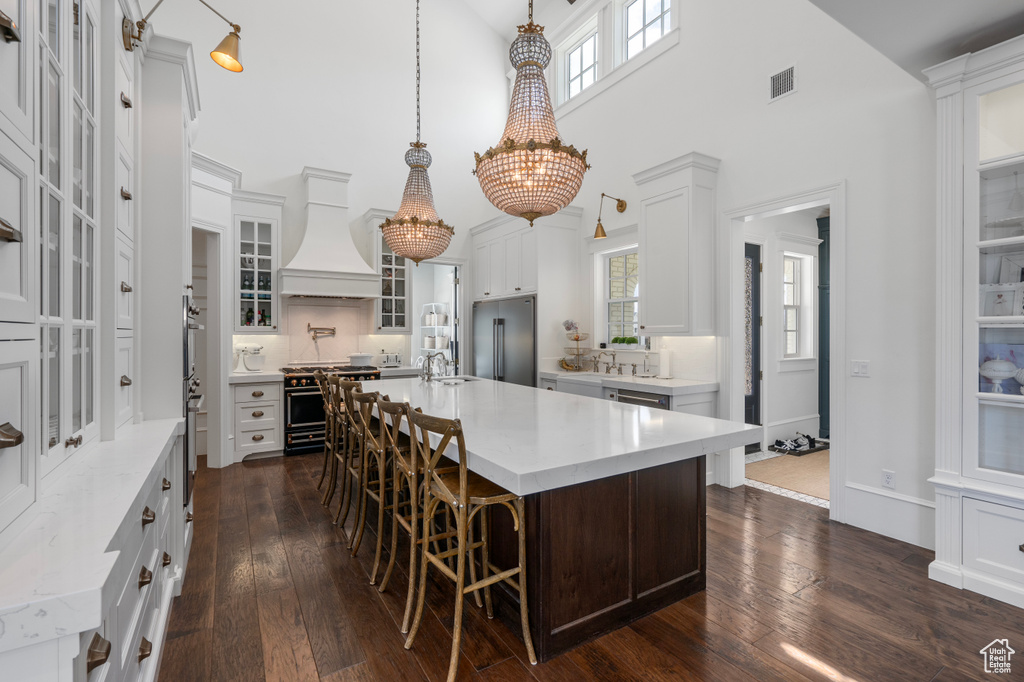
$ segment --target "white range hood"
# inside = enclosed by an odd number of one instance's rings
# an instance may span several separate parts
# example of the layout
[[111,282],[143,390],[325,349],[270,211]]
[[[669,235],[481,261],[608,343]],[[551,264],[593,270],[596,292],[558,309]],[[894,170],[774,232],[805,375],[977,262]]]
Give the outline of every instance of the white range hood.
[[298,251],[289,263],[280,269],[281,296],[305,296],[364,299],[378,297],[380,293],[380,275],[364,261],[353,242],[348,219],[348,184],[351,174],[305,166],[302,173],[307,195],[305,211],[306,230]]

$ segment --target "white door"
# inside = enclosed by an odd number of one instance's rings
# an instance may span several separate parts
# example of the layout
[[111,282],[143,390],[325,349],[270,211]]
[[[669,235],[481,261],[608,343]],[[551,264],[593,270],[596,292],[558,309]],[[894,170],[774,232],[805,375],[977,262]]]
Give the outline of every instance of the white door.
[[501,293],[508,294],[516,294],[522,290],[521,281],[521,233],[514,233],[503,238],[502,248],[504,252],[504,287]]
[[474,284],[473,297],[475,301],[484,298],[490,290],[489,284],[490,278],[489,244],[486,243],[475,246],[473,267],[474,271]]
[[538,281],[537,261],[538,261],[536,228],[530,228],[520,233],[520,281],[521,293],[533,293],[537,291]]
[[686,334],[691,332],[689,257],[691,249],[689,215],[690,189],[686,187],[642,201],[639,231],[640,303],[640,327],[642,335],[675,334]]

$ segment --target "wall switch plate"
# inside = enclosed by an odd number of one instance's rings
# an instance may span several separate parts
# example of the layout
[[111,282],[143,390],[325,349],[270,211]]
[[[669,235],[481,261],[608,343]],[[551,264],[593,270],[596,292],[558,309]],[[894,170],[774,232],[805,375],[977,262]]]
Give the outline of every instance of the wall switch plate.
[[864,378],[869,376],[869,361],[851,360],[851,376]]
[[888,470],[882,469],[882,482],[883,486],[888,488],[895,489],[895,483],[894,478],[895,474],[893,470]]

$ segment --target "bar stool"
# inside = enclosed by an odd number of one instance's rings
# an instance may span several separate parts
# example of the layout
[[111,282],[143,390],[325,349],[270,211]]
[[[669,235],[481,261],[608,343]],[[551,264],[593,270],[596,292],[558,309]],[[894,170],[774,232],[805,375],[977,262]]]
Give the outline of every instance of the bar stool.
[[[328,403],[326,414],[328,421],[328,428],[324,429],[328,437],[325,441],[325,450],[329,450],[330,462],[330,469],[328,475],[328,487],[322,498],[322,504],[329,507],[337,488],[339,450],[347,441],[347,430],[348,420],[347,413],[341,399],[341,391],[338,385],[340,378],[333,375],[325,375],[326,381],[326,396]],[[325,459],[325,468],[327,463]]]
[[[458,546],[440,553],[432,552],[430,542],[420,542],[422,561],[416,612],[405,646],[411,648],[422,620],[429,566],[433,566],[455,583],[456,595],[453,629],[453,642],[447,680],[451,682],[455,679],[459,660],[464,599],[465,594],[483,589],[488,619],[494,617],[489,585],[503,581],[519,592],[522,634],[531,665],[537,663],[529,627],[525,569],[525,522],[523,498],[468,470],[464,436],[460,420],[448,420],[413,411],[407,415],[415,433],[414,440],[419,456],[425,460],[424,473],[423,540],[430,539],[433,517],[442,504],[455,515]],[[518,533],[518,566],[501,572],[489,562],[487,539],[487,508],[501,504],[512,513],[514,526]],[[454,438],[460,459],[457,468],[438,468],[439,459]],[[478,512],[482,530],[480,542],[472,542],[470,526]],[[480,581],[475,579],[473,550],[480,547],[482,574]],[[444,560],[453,555],[457,555],[456,570],[452,571]],[[440,436],[440,442],[431,453],[430,434]],[[467,557],[470,565],[471,584],[465,585]]]
[[339,427],[340,435],[344,440],[343,445],[336,449],[334,467],[340,466],[342,478],[342,496],[338,511],[335,516],[334,524],[344,526],[352,500],[352,475],[359,476],[360,463],[357,459],[356,446],[358,440],[359,416],[351,396],[352,392],[361,389],[361,382],[345,380],[339,376],[329,377],[332,388],[331,394],[337,410],[345,416],[343,424]]
[[332,411],[327,376],[323,371],[318,369],[314,371],[314,378],[321,392],[324,404],[325,419],[324,452],[324,458],[322,470],[317,486],[317,490],[321,489],[324,482],[327,477],[327,473],[333,459],[331,447],[335,420]]
[[[370,576],[370,584],[375,584],[382,548],[383,523],[386,510],[390,508],[387,503],[389,451],[385,448],[382,433],[384,426],[382,419],[374,420],[373,409],[381,396],[378,392],[365,393],[354,390],[351,394],[359,421],[360,485],[359,510],[354,530],[355,536],[351,549],[353,557],[358,552],[364,533],[367,520],[367,509],[368,501],[371,497],[377,504],[377,537],[374,561]],[[382,397],[387,402],[388,396]]]

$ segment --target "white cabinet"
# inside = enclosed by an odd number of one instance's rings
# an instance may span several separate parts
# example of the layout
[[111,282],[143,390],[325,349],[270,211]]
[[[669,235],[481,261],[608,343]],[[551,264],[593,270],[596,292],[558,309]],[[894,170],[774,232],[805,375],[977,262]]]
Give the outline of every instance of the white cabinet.
[[412,314],[416,314],[411,309],[413,280],[411,276],[412,261],[394,254],[384,239],[380,230],[373,230],[375,245],[375,264],[381,276],[380,298],[375,299],[375,313],[378,333],[410,333],[413,326]]
[[536,228],[514,224],[494,234],[485,233],[474,239],[474,300],[524,295],[537,292],[538,255],[537,248]]
[[928,571],[932,578],[1024,607],[1024,555],[1020,550],[1024,529],[1024,273],[1024,193],[1018,175],[1024,175],[1024,140],[1019,123],[1024,116],[1024,36],[977,53],[958,58],[925,71],[937,97],[939,146],[937,298],[939,302],[937,363],[936,464],[932,482],[936,487],[936,557]]
[[[35,190],[35,175],[32,159],[5,136],[0,133],[0,321],[33,323],[38,313],[34,304],[36,250],[38,243],[38,236],[35,206],[38,202],[38,195]],[[0,56],[5,44],[0,40]]]
[[283,431],[281,418],[283,385],[280,381],[271,383],[248,383],[234,386],[234,449],[236,462],[250,454],[283,450]]
[[118,160],[116,168],[116,179],[117,187],[112,190],[116,193],[116,226],[121,235],[130,241],[134,241],[134,187],[132,162],[123,152],[118,155]]
[[134,251],[132,247],[122,236],[118,235],[115,240],[117,249],[115,266],[116,270],[117,290],[116,297],[117,329],[131,330],[134,326]]
[[235,281],[238,305],[235,317],[235,331],[243,333],[266,332],[276,333],[278,327],[279,295],[277,279],[278,265],[278,241],[279,219],[246,215],[235,215],[236,244],[236,266]]
[[119,426],[130,420],[133,414],[133,392],[134,340],[130,333],[121,333],[116,337],[115,358],[115,370],[113,380],[115,387],[115,426]]
[[[33,140],[33,113],[36,105],[35,98],[36,91],[33,86],[33,56],[30,48],[35,44],[33,37],[35,28],[36,8],[39,3],[26,0],[0,0],[0,11],[9,17],[17,25],[21,38],[20,42],[0,40],[0,112],[12,126],[12,131],[30,144]],[[7,124],[2,124],[0,129],[8,130]]]
[[[0,341],[0,530],[6,527],[35,501],[36,489],[36,454],[38,446],[38,430],[35,426],[38,397],[37,374],[39,347],[35,340]],[[30,332],[35,335],[35,328],[30,328]]]
[[701,154],[691,153],[633,176],[642,196],[638,229],[639,239],[640,325],[641,335],[714,335],[714,242],[715,196],[718,160]]

